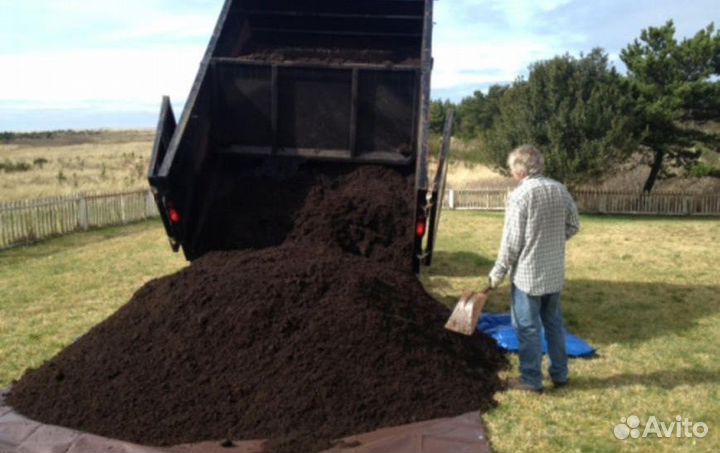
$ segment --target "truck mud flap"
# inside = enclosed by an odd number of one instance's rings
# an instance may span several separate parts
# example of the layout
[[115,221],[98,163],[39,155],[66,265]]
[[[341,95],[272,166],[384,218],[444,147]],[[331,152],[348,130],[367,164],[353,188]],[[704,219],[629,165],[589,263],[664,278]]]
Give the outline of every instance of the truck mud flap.
[[175,131],[177,124],[170,100],[169,96],[164,96],[162,100],[160,115],[156,131],[156,135],[149,166],[148,179],[162,221],[170,240],[171,245],[174,251],[178,250],[179,244],[175,230],[174,224],[177,219],[173,219],[172,208],[166,205],[167,186],[165,178],[160,176],[160,169]]

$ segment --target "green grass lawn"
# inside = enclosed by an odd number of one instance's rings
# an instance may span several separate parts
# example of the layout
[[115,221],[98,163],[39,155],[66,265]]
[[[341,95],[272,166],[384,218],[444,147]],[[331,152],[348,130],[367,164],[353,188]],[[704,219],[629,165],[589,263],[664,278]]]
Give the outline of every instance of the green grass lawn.
[[[720,451],[720,360],[720,277],[716,268],[720,258],[720,224],[717,220],[653,219],[583,217],[583,230],[569,245],[568,278],[563,305],[569,330],[584,337],[600,350],[596,360],[571,360],[571,387],[560,391],[548,391],[542,397],[511,390],[498,395],[499,407],[484,416],[492,446],[498,452],[531,451]],[[183,257],[170,252],[160,222],[147,222],[126,227],[101,230],[52,240],[32,247],[0,252],[0,387],[6,387],[28,367],[37,366],[124,304],[144,282],[186,266]],[[426,286],[438,299],[451,306],[465,288],[482,288],[498,247],[503,215],[471,212],[444,212],[434,265],[422,278]],[[709,434],[703,439],[676,438],[614,439],[613,426],[632,414],[644,421],[652,415],[668,424],[678,416],[708,424]],[[510,302],[507,285],[492,295],[487,311],[507,311]],[[516,358],[508,375],[518,375]]]
[[[499,452],[534,451],[719,451],[720,447],[720,277],[717,264],[720,260],[720,222],[716,220],[651,219],[604,217],[582,217],[582,232],[568,244],[568,278],[563,300],[567,328],[586,339],[599,349],[599,357],[591,360],[571,360],[571,387],[539,396],[516,391],[506,392],[498,396],[499,407],[485,416],[492,447]],[[502,214],[446,212],[443,217],[434,266],[424,278],[427,288],[442,301],[452,305],[464,288],[483,288],[499,244],[502,227]],[[677,416],[707,423],[710,433],[702,439],[674,438],[614,439],[613,428],[622,418],[637,415],[643,422],[652,416],[669,424]],[[507,284],[492,296],[486,311],[509,311],[509,288]],[[513,355],[511,376],[518,376],[517,359]]]
[[181,255],[172,254],[160,222],[151,221],[124,227],[112,228],[76,234],[48,241],[38,245],[0,252],[0,358],[0,388],[6,387],[28,367],[35,367],[58,352],[130,299],[134,292],[150,279],[175,271],[186,264]]

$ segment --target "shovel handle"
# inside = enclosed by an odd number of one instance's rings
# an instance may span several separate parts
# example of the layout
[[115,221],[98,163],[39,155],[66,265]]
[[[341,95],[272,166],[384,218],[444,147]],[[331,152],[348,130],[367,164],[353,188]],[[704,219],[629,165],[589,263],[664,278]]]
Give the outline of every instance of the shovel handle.
[[[477,293],[471,291],[463,294],[463,296],[460,301],[465,305],[466,305],[471,302],[473,298]],[[484,294],[486,295],[490,293],[490,292],[493,288],[489,286],[487,286],[478,294]]]

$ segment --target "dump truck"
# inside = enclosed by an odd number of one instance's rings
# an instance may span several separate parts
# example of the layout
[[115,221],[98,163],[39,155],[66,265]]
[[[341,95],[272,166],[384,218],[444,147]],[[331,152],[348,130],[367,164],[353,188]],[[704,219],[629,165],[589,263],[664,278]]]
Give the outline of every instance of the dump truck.
[[[430,90],[433,0],[226,0],[179,121],[175,119],[169,97],[163,98],[148,178],[173,251],[181,248],[188,260],[193,260],[212,250],[252,248],[273,244],[253,244],[252,230],[274,228],[270,241],[279,244],[290,229],[282,211],[292,209],[295,192],[282,184],[306,162],[323,162],[325,166],[343,168],[369,164],[392,166],[415,178],[413,271],[419,272],[422,264],[430,264],[443,190],[449,127],[433,182],[428,175]],[[260,174],[271,175],[276,182],[271,195],[242,182]]]

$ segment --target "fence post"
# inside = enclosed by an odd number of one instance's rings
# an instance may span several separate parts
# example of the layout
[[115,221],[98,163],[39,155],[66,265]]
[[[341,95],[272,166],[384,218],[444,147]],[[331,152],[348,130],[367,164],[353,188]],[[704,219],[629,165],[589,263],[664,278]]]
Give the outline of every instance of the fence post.
[[126,211],[125,207],[126,205],[125,200],[125,196],[122,192],[120,195],[120,212],[121,222],[122,224],[126,224]]
[[152,191],[148,190],[146,193],[145,202],[145,210],[146,218],[148,218],[153,217],[154,213],[154,206],[155,208],[154,202],[155,204],[154,197]]
[[449,189],[448,196],[448,206],[450,210],[454,210],[455,208],[455,192],[453,189]]
[[78,200],[78,225],[83,231],[87,231],[89,228],[89,219],[88,206],[87,199],[82,195]]
[[603,193],[599,196],[598,211],[603,214],[607,213],[607,194]]

